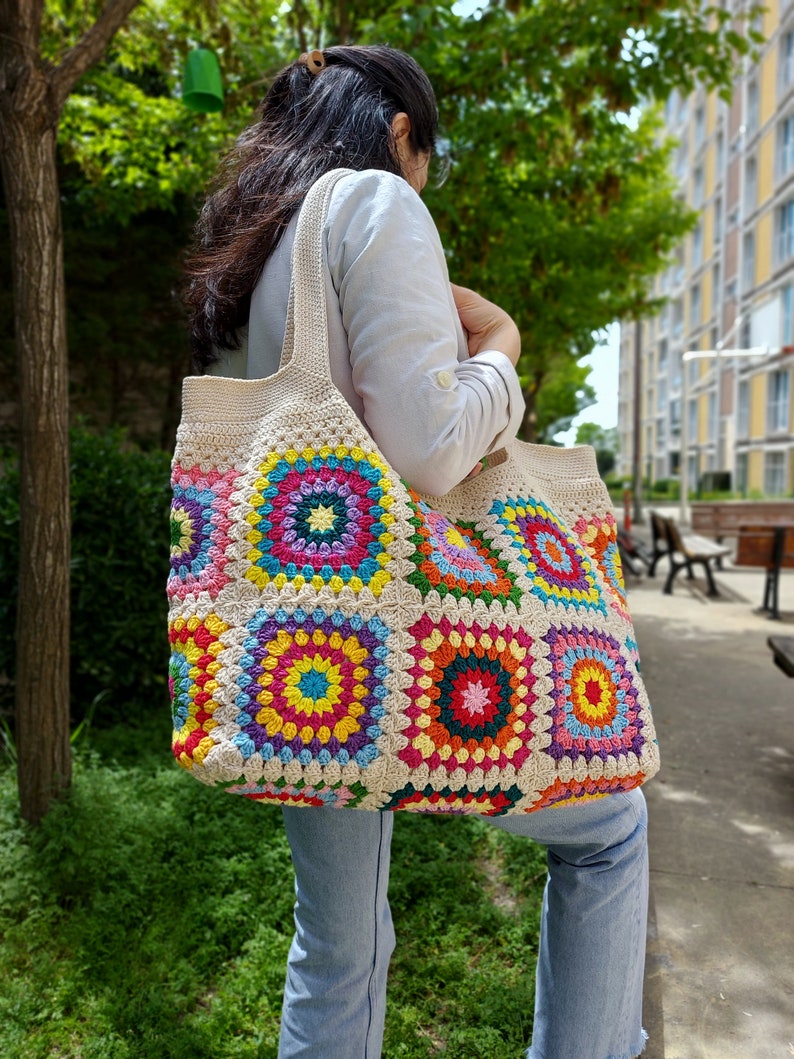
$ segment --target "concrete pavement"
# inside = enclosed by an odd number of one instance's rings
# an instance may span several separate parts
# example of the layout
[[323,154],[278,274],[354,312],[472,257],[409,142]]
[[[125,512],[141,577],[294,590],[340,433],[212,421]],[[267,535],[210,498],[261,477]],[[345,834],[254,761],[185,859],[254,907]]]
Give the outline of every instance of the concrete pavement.
[[643,668],[661,744],[663,771],[645,787],[650,813],[651,916],[646,977],[645,1022],[651,1036],[645,1059],[777,1059],[794,1056],[794,681],[775,667],[766,639],[772,634],[794,635],[794,571],[783,572],[781,587],[782,623],[754,613],[763,596],[763,572],[729,567],[716,578],[722,597],[709,600],[703,583],[678,575],[672,597],[661,594],[667,564],[663,560],[655,580],[629,581],[629,597]]

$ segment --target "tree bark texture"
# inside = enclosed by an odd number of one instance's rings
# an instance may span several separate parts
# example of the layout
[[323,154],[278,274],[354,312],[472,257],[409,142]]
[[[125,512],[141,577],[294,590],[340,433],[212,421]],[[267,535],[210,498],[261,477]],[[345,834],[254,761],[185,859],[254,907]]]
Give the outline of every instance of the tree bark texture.
[[37,825],[54,798],[70,784],[69,693],[70,542],[68,361],[60,200],[56,164],[57,131],[61,108],[78,78],[103,55],[110,39],[139,0],[110,0],[97,20],[56,66],[41,58],[39,43],[43,0],[0,0],[0,165],[9,217],[20,408],[20,566],[17,625],[16,732],[20,802],[23,818]]
[[68,370],[60,206],[55,156],[57,129],[46,81],[31,68],[0,108],[1,165],[9,219],[11,241],[20,414],[20,568],[17,619],[16,732],[20,802],[23,818],[37,824],[58,792],[69,786],[71,775],[69,732],[69,580],[70,534],[68,424]]

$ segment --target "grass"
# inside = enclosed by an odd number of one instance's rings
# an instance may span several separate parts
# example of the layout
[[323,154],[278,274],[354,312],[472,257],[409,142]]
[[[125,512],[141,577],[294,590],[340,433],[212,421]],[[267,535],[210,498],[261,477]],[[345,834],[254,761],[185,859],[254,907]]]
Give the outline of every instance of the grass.
[[[33,833],[19,821],[13,770],[0,771],[0,967],[0,1056],[17,1059],[275,1059],[284,965],[291,936],[292,875],[279,811],[197,785],[172,764],[167,753],[168,723],[150,722],[139,729],[118,728],[95,734],[77,756],[73,792]],[[472,820],[397,815],[390,894],[398,941],[391,972],[384,1059],[507,1059],[522,1056],[530,1036],[539,906],[546,861],[539,847]]]

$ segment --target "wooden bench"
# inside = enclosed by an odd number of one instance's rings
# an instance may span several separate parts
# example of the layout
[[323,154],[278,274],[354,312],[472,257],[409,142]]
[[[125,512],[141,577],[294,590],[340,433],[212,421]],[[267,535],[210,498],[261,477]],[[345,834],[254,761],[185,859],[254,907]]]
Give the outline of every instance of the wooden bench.
[[[740,527],[746,524],[762,525],[774,527],[782,525],[794,525],[794,501],[784,499],[755,501],[741,500],[692,502],[691,508],[691,527],[694,532],[713,538],[721,545],[726,537],[735,537]],[[721,559],[717,559],[716,563],[717,569],[722,569]]]
[[631,573],[634,577],[638,578],[642,575],[643,569],[649,569],[653,560],[653,555],[646,544],[627,530],[619,528],[617,532],[617,545],[624,573]]
[[794,567],[794,526],[743,525],[739,529],[734,564],[738,566],[759,566],[764,568],[766,572],[763,601],[760,609],[774,619],[780,619],[779,606],[779,582],[780,570],[785,567]]
[[769,637],[767,642],[773,652],[773,658],[776,665],[789,677],[794,677],[794,637]]
[[719,544],[726,536],[736,536],[740,528],[748,525],[773,527],[784,526],[794,526],[794,500],[781,499],[765,501],[707,501],[691,502],[691,525],[693,532],[714,538]]
[[708,595],[714,597],[719,595],[713,576],[711,563],[730,553],[729,548],[697,535],[682,536],[676,523],[671,519],[652,511],[650,515],[651,520],[653,557],[648,572],[649,576],[654,577],[657,563],[662,557],[667,557],[671,565],[663,590],[664,594],[672,594],[673,581],[681,569],[686,569],[688,578],[694,579],[693,566],[697,564],[703,567],[708,585]]

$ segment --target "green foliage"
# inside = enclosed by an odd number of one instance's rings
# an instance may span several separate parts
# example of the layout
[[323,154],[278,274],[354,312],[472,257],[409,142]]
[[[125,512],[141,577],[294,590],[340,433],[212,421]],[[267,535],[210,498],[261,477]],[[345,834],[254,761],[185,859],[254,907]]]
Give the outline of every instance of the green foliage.
[[[652,104],[676,89],[687,94],[697,81],[730,95],[736,61],[750,50],[754,34],[742,30],[756,9],[736,15],[719,7],[705,9],[689,0],[652,0],[639,6],[592,0],[563,5],[553,0],[487,0],[470,16],[457,15],[453,0],[417,5],[389,0],[342,0],[332,5],[313,0],[282,4],[269,0],[216,0],[188,5],[182,0],[160,0],[139,5],[113,42],[105,62],[87,76],[67,103],[60,135],[62,157],[71,166],[66,196],[95,219],[111,216],[123,224],[142,211],[168,208],[200,192],[220,151],[248,121],[276,69],[307,48],[336,41],[387,42],[412,52],[436,85],[452,166],[447,184],[426,194],[449,251],[452,277],[494,298],[515,316],[524,338],[520,370],[528,405],[524,435],[547,439],[587,403],[586,374],[573,381],[569,365],[592,350],[595,331],[617,318],[643,315],[650,309],[646,285],[695,220],[680,200],[668,167],[670,143],[659,142],[659,120]],[[188,49],[199,43],[217,50],[227,91],[224,115],[195,115],[178,103],[180,73]],[[43,47],[54,61],[79,36],[99,9],[98,0],[75,6],[59,0],[47,6]]]
[[[19,823],[12,770],[0,773],[0,957],[5,971],[0,999],[0,1054],[26,1059],[65,1055],[118,1059],[275,1059],[285,959],[292,931],[292,872],[280,812],[197,784],[169,761],[167,712],[140,731],[113,730],[94,734],[94,749],[77,755],[74,788],[34,832]],[[472,820],[400,816],[395,822],[390,893],[399,945],[392,964],[384,1054],[397,1059],[419,1059],[439,1055],[491,1059],[523,1055],[531,1030],[532,989],[545,858],[541,848]]]
[[617,427],[605,428],[595,423],[583,423],[578,426],[575,441],[577,445],[590,445],[594,448],[600,476],[604,479],[614,468],[619,450],[619,437]]
[[191,367],[184,317],[176,292],[181,280],[182,255],[194,220],[193,205],[182,198],[174,199],[172,211],[152,210],[139,214],[133,223],[125,225],[106,215],[87,226],[83,221],[84,209],[69,200],[63,210],[71,377],[71,404],[74,413],[84,416],[98,430],[124,425],[133,437],[145,443],[171,449],[178,418],[181,380]]
[[[166,674],[167,661],[165,585],[168,571],[167,526],[169,503],[169,459],[166,454],[125,447],[123,435],[117,430],[99,437],[80,427],[71,432],[72,540],[72,601],[71,634],[72,697],[76,715],[82,716],[87,705],[93,703],[98,723],[134,718],[142,710],[167,703]],[[7,453],[0,482],[0,623],[9,633],[0,640],[0,672],[13,678],[15,659],[14,637],[18,554],[18,468]]]
[[649,490],[649,495],[654,498],[661,498],[671,500],[677,500],[680,496],[680,482],[675,479],[668,478],[655,480]]
[[573,419],[596,401],[596,392],[587,379],[591,368],[580,363],[567,351],[550,355],[545,364],[542,379],[526,370],[526,354],[522,359],[519,370],[527,407],[522,435],[528,438],[535,438],[541,442],[552,443],[555,435],[570,430]]

